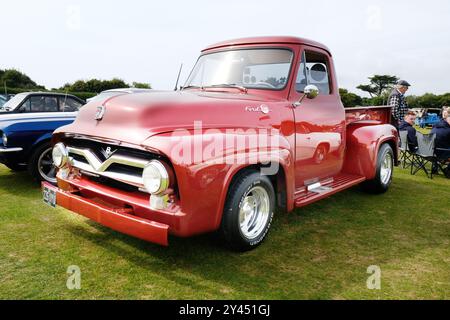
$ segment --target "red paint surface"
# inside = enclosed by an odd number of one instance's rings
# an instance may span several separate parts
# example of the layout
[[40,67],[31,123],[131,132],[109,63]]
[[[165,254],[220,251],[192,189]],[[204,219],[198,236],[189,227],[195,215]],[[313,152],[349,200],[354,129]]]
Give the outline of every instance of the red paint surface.
[[[333,61],[328,48],[316,42],[292,37],[266,37],[230,41],[210,46],[203,53],[231,48],[286,47],[294,52],[294,61],[287,87],[280,91],[249,89],[247,94],[234,89],[220,89],[212,91],[188,90],[180,92],[154,92],[120,96],[105,102],[106,112],[102,121],[93,120],[98,106],[95,102],[83,107],[74,123],[57,130],[54,137],[55,142],[74,135],[104,139],[134,148],[147,150],[161,154],[173,167],[176,178],[176,186],[179,196],[176,200],[176,209],[156,211],[148,209],[148,195],[139,192],[132,194],[96,184],[87,179],[66,181],[66,185],[71,185],[85,190],[85,197],[65,195],[61,205],[78,212],[83,211],[86,216],[101,220],[100,215],[107,211],[112,228],[118,230],[119,222],[114,223],[115,216],[103,208],[97,208],[94,200],[89,200],[95,213],[91,215],[86,208],[86,198],[95,199],[95,195],[119,205],[131,206],[136,217],[157,221],[168,226],[168,232],[180,236],[189,236],[219,229],[228,188],[235,174],[248,165],[242,164],[212,164],[213,156],[204,158],[194,164],[184,164],[171,155],[177,143],[172,138],[173,131],[179,129],[185,130],[181,134],[191,146],[198,144],[204,147],[208,144],[193,133],[195,121],[202,121],[203,133],[208,129],[217,129],[209,134],[211,139],[238,136],[226,129],[266,129],[279,140],[279,145],[269,153],[265,159],[279,163],[283,177],[278,187],[285,190],[288,212],[302,203],[299,199],[306,185],[316,181],[323,181],[332,177],[345,177],[347,182],[339,190],[374,177],[377,152],[381,144],[390,141],[396,152],[397,132],[389,123],[390,112],[388,108],[344,109],[339,96]],[[294,109],[293,104],[303,95],[295,91],[295,82],[301,54],[305,49],[328,55],[331,87],[331,95],[320,95],[314,100],[304,99],[301,105]],[[223,146],[223,154],[243,154],[250,158],[258,156],[258,150],[234,149]],[[246,111],[247,107],[258,109],[263,103],[271,110],[268,114]],[[324,159],[318,160],[317,150],[326,150]],[[133,229],[128,222],[127,227],[121,226],[119,231],[130,234],[127,228]],[[323,198],[317,197],[304,203],[309,203]],[[141,239],[144,235],[143,228],[138,234]],[[147,228],[154,230],[152,223]],[[164,228],[156,227],[161,233]],[[245,137],[250,139],[251,133]]]

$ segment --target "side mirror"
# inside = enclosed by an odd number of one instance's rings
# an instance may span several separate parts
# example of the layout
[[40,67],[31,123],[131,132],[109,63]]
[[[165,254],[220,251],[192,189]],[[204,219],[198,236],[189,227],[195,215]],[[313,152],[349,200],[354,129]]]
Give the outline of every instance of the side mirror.
[[319,90],[317,86],[313,85],[307,85],[304,90],[304,94],[300,99],[300,100],[294,103],[293,106],[296,107],[300,106],[302,102],[305,98],[306,97],[309,99],[315,99],[319,94]]
[[316,98],[319,94],[319,90],[317,86],[313,85],[309,85],[305,87],[304,92],[306,97],[310,99],[312,99]]

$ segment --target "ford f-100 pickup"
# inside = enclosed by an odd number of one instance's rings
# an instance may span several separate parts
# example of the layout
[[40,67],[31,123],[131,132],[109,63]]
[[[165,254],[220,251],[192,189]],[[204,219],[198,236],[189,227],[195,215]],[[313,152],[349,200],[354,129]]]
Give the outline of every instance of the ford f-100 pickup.
[[248,250],[256,247],[266,238],[275,212],[291,211],[358,184],[365,190],[374,193],[383,193],[389,188],[398,156],[398,133],[390,123],[390,109],[386,107],[344,109],[339,95],[332,55],[327,47],[314,41],[293,37],[262,37],[233,40],[215,44],[203,50],[185,85],[176,91],[141,93],[114,97],[101,103],[93,102],[82,108],[73,124],[58,129],[53,136],[53,160],[58,169],[58,187],[43,182],[44,201],[53,206],[59,205],[120,232],[148,241],[168,245],[168,235],[186,237],[208,232],[219,231],[225,240],[238,250]]

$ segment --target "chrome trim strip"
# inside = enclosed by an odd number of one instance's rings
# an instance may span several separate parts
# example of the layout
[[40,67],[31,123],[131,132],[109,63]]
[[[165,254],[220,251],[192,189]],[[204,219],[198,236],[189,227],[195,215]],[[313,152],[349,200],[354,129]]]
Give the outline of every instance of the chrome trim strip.
[[88,164],[81,162],[71,158],[71,164],[78,169],[109,178],[125,183],[138,187],[143,188],[144,185],[142,176],[135,176],[106,170],[113,164],[120,164],[143,169],[151,160],[142,159],[121,155],[116,155],[116,153],[102,163],[98,158],[90,149],[86,149],[71,147],[67,147],[69,154],[76,154],[84,157],[88,163]]
[[0,148],[0,153],[7,153],[18,152],[23,151],[23,148],[18,147],[16,148]]

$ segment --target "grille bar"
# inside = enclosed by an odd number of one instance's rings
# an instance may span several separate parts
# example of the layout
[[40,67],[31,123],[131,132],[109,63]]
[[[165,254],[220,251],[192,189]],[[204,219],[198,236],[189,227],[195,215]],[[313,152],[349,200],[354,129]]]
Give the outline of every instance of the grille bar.
[[81,161],[71,158],[71,164],[78,169],[109,178],[125,183],[141,188],[145,187],[141,175],[136,175],[120,172],[110,168],[114,164],[132,167],[134,168],[143,169],[151,160],[138,158],[116,153],[104,161],[101,161],[92,150],[85,148],[78,148],[68,146],[68,151],[69,155],[75,155],[83,157],[86,161],[86,162]]

